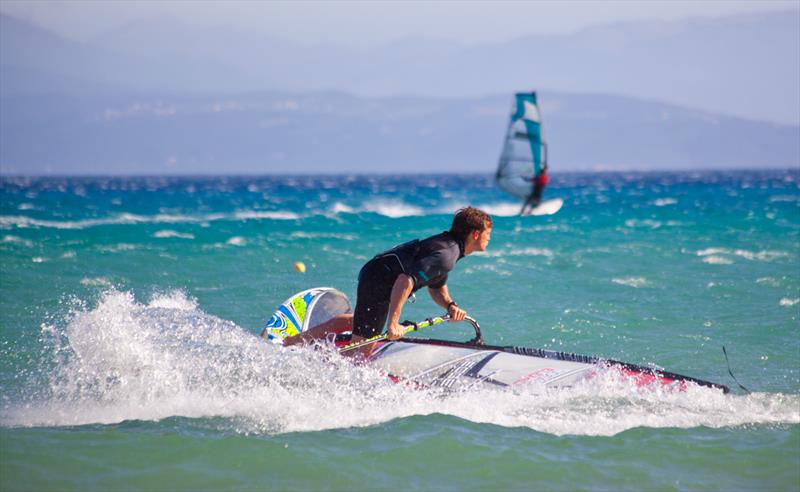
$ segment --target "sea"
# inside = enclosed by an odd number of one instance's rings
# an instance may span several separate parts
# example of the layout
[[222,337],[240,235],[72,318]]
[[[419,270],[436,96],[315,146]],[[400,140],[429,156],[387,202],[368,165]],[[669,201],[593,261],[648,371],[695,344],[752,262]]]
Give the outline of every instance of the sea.
[[[497,188],[491,175],[397,175],[134,177],[0,177],[0,491],[315,490],[800,491],[800,169],[751,171],[553,173],[544,199],[564,199],[564,206],[553,215],[519,217],[520,201]],[[730,386],[730,393],[704,387],[638,386],[620,377],[596,377],[569,388],[551,389],[524,384],[509,390],[491,387],[449,392],[394,383],[374,368],[355,365],[325,348],[281,348],[259,338],[265,322],[280,303],[298,291],[317,286],[335,287],[355,300],[358,269],[372,256],[399,243],[448,230],[455,210],[470,205],[483,209],[493,217],[493,235],[487,251],[462,258],[448,278],[450,294],[479,323],[488,344],[528,346],[605,357],[666,370]],[[463,341],[472,337],[470,325],[446,322],[413,335]],[[423,290],[402,314],[413,321],[443,313]]]

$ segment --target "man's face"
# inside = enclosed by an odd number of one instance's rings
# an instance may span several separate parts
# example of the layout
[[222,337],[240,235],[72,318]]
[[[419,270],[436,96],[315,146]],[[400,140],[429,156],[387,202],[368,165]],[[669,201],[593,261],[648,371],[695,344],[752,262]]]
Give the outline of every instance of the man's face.
[[481,232],[479,234],[477,238],[476,245],[476,251],[485,251],[487,248],[491,238],[492,228],[491,226],[486,228]]

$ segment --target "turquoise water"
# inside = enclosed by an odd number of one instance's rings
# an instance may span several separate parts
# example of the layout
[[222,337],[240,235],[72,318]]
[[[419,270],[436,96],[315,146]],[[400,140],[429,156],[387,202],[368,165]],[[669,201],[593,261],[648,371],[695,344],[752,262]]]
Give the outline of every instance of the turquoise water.
[[[555,174],[545,198],[564,198],[564,207],[552,216],[517,218],[518,204],[494,187],[490,176],[115,178],[3,178],[0,184],[0,490],[315,490],[800,490],[800,171],[784,171],[678,174]],[[630,387],[626,382],[600,378],[573,388],[547,391],[535,387],[448,394],[416,390],[388,383],[382,375],[310,349],[278,350],[256,337],[273,308],[294,292],[313,286],[335,286],[354,298],[358,268],[374,254],[400,242],[446,230],[454,210],[468,204],[483,208],[495,217],[489,251],[463,259],[449,278],[450,294],[481,323],[487,343],[534,346],[602,356],[660,368],[729,385],[733,394],[691,387],[685,392]],[[469,325],[443,324],[419,335],[461,340],[472,337]],[[416,303],[405,306],[404,317],[417,319],[441,313],[422,292]],[[729,376],[721,346],[726,346],[734,375],[753,393],[745,394]],[[305,262],[306,273],[295,272],[295,261]]]

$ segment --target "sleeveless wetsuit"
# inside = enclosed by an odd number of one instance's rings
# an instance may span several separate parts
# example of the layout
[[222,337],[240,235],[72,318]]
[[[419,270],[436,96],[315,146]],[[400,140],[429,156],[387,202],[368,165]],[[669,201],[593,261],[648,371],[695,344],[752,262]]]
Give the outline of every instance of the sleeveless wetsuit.
[[414,240],[400,245],[377,255],[363,266],[359,274],[356,304],[353,322],[353,334],[368,338],[381,333],[387,320],[392,288],[398,276],[403,272],[413,280],[413,293],[423,287],[438,289],[445,285],[448,274],[453,268],[458,260],[464,256],[464,246],[455,239],[449,232],[445,232],[422,240]]

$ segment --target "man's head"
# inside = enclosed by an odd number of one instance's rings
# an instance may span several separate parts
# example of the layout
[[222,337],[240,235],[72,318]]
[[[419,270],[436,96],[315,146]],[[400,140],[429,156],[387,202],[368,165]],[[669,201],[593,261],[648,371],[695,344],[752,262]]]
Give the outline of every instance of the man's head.
[[474,207],[467,207],[457,211],[455,215],[451,226],[450,233],[458,240],[464,243],[465,249],[465,255],[475,251],[485,251],[491,236],[492,220],[488,214]]

